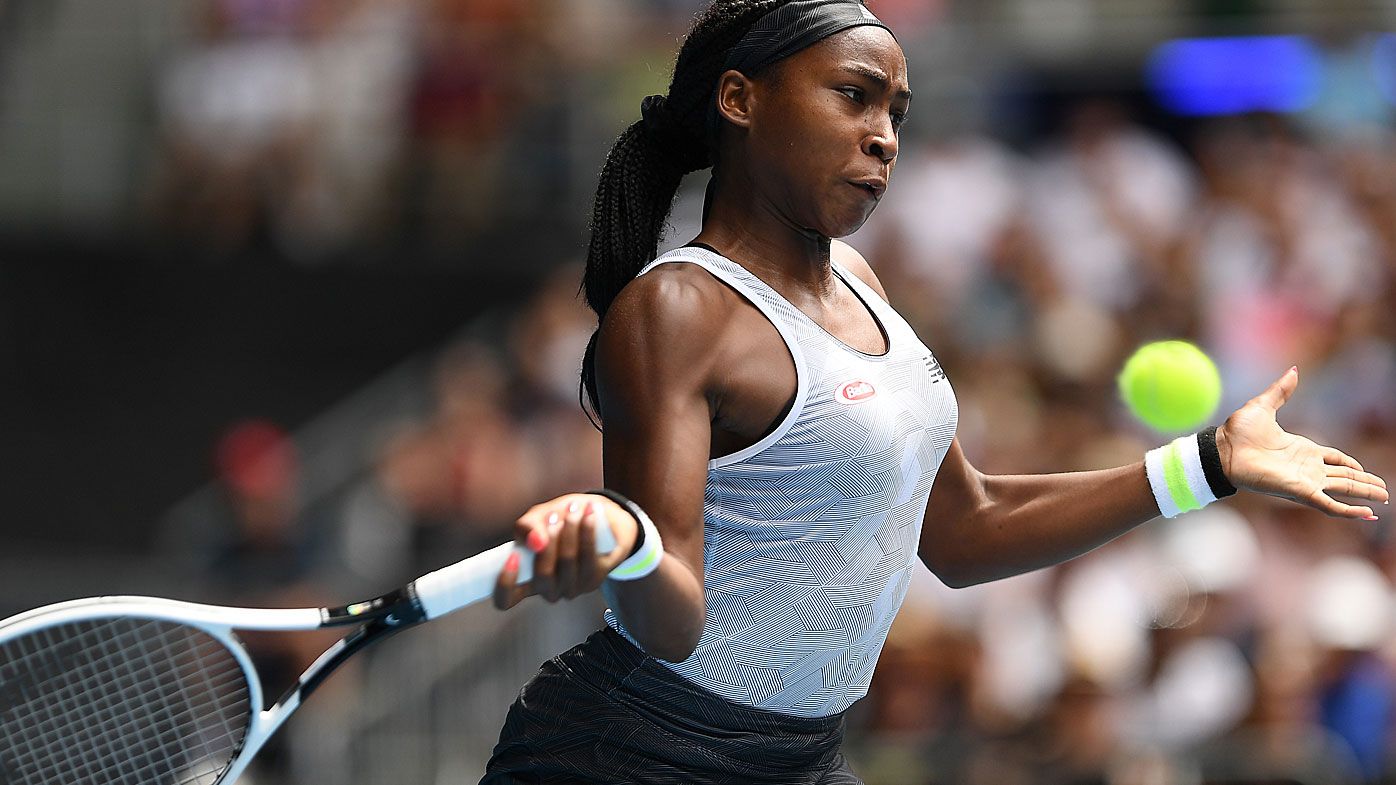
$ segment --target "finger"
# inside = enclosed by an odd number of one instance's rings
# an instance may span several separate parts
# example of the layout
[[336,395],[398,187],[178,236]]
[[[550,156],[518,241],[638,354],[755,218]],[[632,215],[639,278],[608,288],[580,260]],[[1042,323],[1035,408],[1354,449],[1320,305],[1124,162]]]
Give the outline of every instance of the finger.
[[512,549],[496,581],[493,596],[493,603],[497,609],[507,610],[518,602],[517,579],[519,568],[520,557],[517,550]]
[[515,524],[515,543],[521,547],[526,548],[535,554],[541,552],[546,546],[549,540],[546,521],[547,510],[542,508],[534,508],[518,519]]
[[531,583],[527,583],[522,585],[516,585],[512,591],[508,599],[509,608],[516,606],[529,596],[533,596],[533,592],[531,588]]
[[[615,534],[615,529],[611,523],[611,514],[614,503],[608,500],[594,504],[594,522],[598,532],[603,526],[611,531],[612,539],[618,543],[611,551],[598,555],[599,568],[604,572],[608,573],[627,558],[631,548],[621,546]],[[628,518],[628,513],[622,513]]]
[[1357,460],[1334,448],[1326,448],[1324,452],[1323,458],[1326,464],[1333,466],[1344,466],[1349,467],[1358,471],[1363,471],[1363,467]]
[[570,599],[577,596],[577,581],[578,531],[582,515],[582,502],[575,500],[568,505],[566,515],[557,535],[557,573],[556,582],[559,595]]
[[578,528],[578,550],[577,554],[578,568],[578,583],[582,586],[590,588],[600,582],[597,578],[596,529],[596,511],[597,505],[589,500],[584,508],[582,520]]
[[[517,578],[519,571],[519,554],[516,550],[510,554],[505,566],[512,569],[502,570],[497,580],[493,599],[495,606],[501,609],[510,608],[531,594],[532,582],[519,584]],[[517,520],[514,525],[515,533],[514,540],[517,549],[530,548],[530,542],[538,542],[535,532],[539,529],[542,511],[541,507],[534,507]],[[508,575],[507,585],[505,579],[506,571]]]
[[1389,500],[1389,495],[1386,489],[1378,485],[1344,477],[1329,477],[1324,487],[1324,492],[1331,495],[1335,494],[1346,497],[1376,501],[1385,503]]
[[1370,507],[1351,505],[1335,500],[1322,491],[1316,491],[1307,501],[1308,505],[1330,516],[1343,518],[1372,520],[1376,517]]
[[546,526],[541,529],[536,529],[537,534],[530,539],[529,546],[535,553],[533,585],[535,594],[550,602],[555,602],[557,598],[555,575],[556,577],[557,549],[554,534],[561,523],[561,516],[556,511],[547,513],[544,519]]
[[1292,367],[1261,394],[1251,400],[1275,412],[1287,402],[1297,387],[1298,379],[1297,367]]
[[1334,477],[1350,479],[1362,483],[1375,486],[1384,490],[1388,487],[1386,481],[1377,475],[1345,466],[1337,466],[1329,465],[1327,473],[1329,477]]

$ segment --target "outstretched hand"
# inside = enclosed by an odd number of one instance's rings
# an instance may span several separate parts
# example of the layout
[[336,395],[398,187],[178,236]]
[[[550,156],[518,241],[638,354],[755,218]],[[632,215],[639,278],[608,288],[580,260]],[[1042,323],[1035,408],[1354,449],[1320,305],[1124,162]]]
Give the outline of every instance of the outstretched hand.
[[1292,395],[1298,384],[1298,368],[1292,368],[1267,389],[1234,412],[1217,431],[1217,447],[1225,475],[1237,487],[1284,498],[1309,506],[1331,516],[1371,520],[1376,517],[1371,506],[1343,503],[1334,496],[1382,503],[1390,501],[1386,483],[1380,476],[1366,472],[1357,460],[1334,448],[1320,445],[1304,437],[1286,432],[1277,424],[1276,413]]

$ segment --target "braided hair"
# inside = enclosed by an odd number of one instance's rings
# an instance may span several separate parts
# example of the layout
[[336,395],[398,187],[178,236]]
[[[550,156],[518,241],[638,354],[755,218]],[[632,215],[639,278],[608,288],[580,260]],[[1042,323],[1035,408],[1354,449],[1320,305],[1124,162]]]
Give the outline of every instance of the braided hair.
[[[642,106],[643,119],[625,128],[606,157],[595,196],[583,288],[587,303],[598,316],[598,325],[617,295],[654,256],[683,175],[715,164],[717,140],[708,123],[713,92],[729,51],[760,18],[790,0],[715,0],[698,15],[679,52],[667,96],[650,96]],[[592,334],[582,362],[581,386],[592,411],[600,413],[595,374],[596,333]]]

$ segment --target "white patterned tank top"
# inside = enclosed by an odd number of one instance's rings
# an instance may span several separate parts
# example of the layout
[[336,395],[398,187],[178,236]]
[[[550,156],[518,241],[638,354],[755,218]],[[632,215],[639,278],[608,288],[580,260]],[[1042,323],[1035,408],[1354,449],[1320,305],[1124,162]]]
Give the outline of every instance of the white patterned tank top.
[[[771,434],[739,452],[710,461],[704,504],[704,559],[705,627],[695,652],[681,663],[663,663],[687,679],[733,702],[796,716],[815,717],[839,713],[866,694],[885,638],[909,586],[924,513],[935,475],[954,437],[958,413],[955,395],[933,355],[904,320],[870,287],[835,263],[834,272],[861,299],[882,326],[889,347],[884,355],[868,355],[839,341],[743,267],[707,249],[686,246],[663,255],[640,273],[665,263],[686,262],[700,266],[746,298],[772,322],[788,347],[796,368],[797,384],[793,407]],[[606,623],[634,642],[612,610],[606,610]]]

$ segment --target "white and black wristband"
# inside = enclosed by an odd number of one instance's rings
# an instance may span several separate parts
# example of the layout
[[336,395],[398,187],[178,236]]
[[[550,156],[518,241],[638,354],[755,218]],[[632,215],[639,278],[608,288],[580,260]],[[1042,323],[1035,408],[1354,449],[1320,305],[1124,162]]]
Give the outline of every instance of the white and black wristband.
[[1238,490],[1228,479],[1223,468],[1216,442],[1217,426],[1212,426],[1202,431],[1197,434],[1198,445],[1201,463],[1207,483],[1214,496],[1219,499],[1234,495]]
[[1215,441],[1216,428],[1209,428],[1199,433],[1181,437],[1166,445],[1150,451],[1145,456],[1146,474],[1159,509],[1163,517],[1172,518],[1186,512],[1198,509],[1235,493],[1236,489],[1224,473]]
[[609,579],[625,581],[635,580],[645,577],[658,568],[664,553],[660,535],[650,518],[639,505],[623,495],[612,490],[603,488],[587,491],[587,493],[606,497],[631,514],[638,524],[637,539],[631,555],[608,574]]

